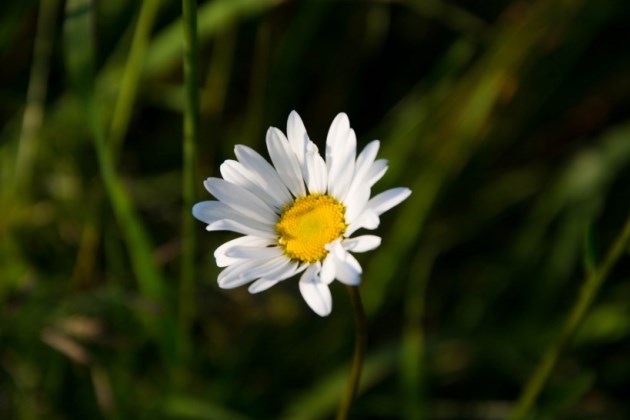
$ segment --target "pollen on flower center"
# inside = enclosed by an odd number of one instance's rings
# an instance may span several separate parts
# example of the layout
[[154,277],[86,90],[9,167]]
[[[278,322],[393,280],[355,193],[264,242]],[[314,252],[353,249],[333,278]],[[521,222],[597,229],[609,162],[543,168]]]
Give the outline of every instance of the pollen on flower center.
[[345,210],[344,206],[331,196],[320,194],[312,194],[307,196],[300,197],[285,207],[276,226],[279,236],[278,241],[279,245],[284,248],[286,255],[292,259],[310,263],[323,260],[327,253],[325,245],[342,236],[347,226],[344,217]]

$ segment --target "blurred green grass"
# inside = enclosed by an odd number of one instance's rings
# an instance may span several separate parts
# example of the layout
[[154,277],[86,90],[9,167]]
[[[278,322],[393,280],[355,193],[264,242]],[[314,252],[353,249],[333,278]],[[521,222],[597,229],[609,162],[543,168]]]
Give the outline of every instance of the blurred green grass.
[[[582,0],[518,2],[216,0],[199,3],[199,24],[201,119],[194,188],[198,199],[209,197],[201,186],[239,142],[263,150],[265,129],[272,124],[282,129],[292,108],[300,113],[312,138],[321,146],[333,116],[346,111],[362,145],[378,137],[391,168],[376,191],[399,184],[413,188],[412,198],[382,218],[382,248],[359,259],[365,268],[362,290],[369,315],[369,348],[362,393],[352,410],[354,418],[505,418],[543,351],[557,335],[587,272],[598,266],[629,213],[630,139],[630,56],[625,43],[630,6],[620,0],[593,2]],[[31,0],[0,5],[0,268],[0,418],[167,418],[171,419],[326,418],[334,413],[352,350],[352,315],[343,289],[333,287],[334,313],[327,319],[316,318],[302,302],[294,282],[286,282],[261,295],[217,288],[213,249],[233,234],[207,231],[198,223],[193,239],[182,232],[182,123],[184,104],[180,2],[76,2],[83,7],[66,16],[74,1]],[[623,256],[604,284],[588,317],[561,358],[537,405],[534,418],[624,418],[630,416],[626,393],[630,349],[628,260]],[[195,239],[193,293],[180,300],[182,250]],[[192,308],[191,327],[176,323],[181,309]]]

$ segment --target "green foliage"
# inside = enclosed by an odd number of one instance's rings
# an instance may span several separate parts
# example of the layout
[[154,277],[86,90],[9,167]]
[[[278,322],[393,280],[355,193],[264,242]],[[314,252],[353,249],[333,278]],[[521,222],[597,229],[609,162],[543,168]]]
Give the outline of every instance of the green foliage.
[[330,418],[344,386],[353,344],[351,306],[342,287],[333,286],[334,309],[330,318],[316,318],[302,301],[295,281],[287,281],[260,295],[217,288],[213,250],[233,234],[204,231],[204,225],[188,219],[190,200],[209,197],[201,184],[240,143],[263,149],[265,131],[269,125],[283,129],[290,110],[299,111],[313,140],[321,147],[333,116],[346,111],[362,145],[378,137],[391,169],[375,190],[408,185],[414,194],[381,220],[382,247],[359,258],[365,272],[361,288],[368,314],[368,351],[360,394],[351,412],[354,418],[506,418],[542,355],[562,338],[532,418],[627,418],[630,414],[624,391],[630,371],[630,289],[626,243],[618,240],[629,212],[630,140],[630,55],[625,44],[630,7],[621,0],[590,2],[579,0],[518,2],[217,0],[198,3],[198,65],[200,119],[197,132],[184,147],[184,119],[196,105],[182,54],[193,44],[184,44],[181,3],[173,1],[40,0],[0,5],[0,122],[0,418],[30,419],[101,418],[235,419],[248,418]]

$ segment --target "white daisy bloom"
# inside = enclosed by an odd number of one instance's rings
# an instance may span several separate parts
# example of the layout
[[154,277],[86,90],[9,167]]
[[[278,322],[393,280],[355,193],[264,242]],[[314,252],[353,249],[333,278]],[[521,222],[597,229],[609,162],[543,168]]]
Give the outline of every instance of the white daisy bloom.
[[346,114],[340,113],[334,120],[328,132],[324,159],[308,136],[301,118],[294,110],[288,117],[287,135],[273,126],[267,131],[266,142],[273,166],[254,150],[241,144],[235,147],[236,160],[227,160],[220,167],[223,178],[208,178],[203,185],[219,201],[206,201],[195,204],[192,211],[196,218],[208,224],[207,231],[228,230],[245,235],[220,245],[214,253],[217,265],[225,268],[218,276],[219,287],[227,289],[249,284],[250,293],[260,292],[300,273],[299,289],[308,306],[320,316],[329,315],[333,307],[329,285],[335,279],[348,285],[357,286],[361,280],[362,268],[351,253],[364,252],[377,248],[382,239],[374,234],[351,237],[359,228],[374,229],[379,225],[379,216],[407,198],[411,192],[408,188],[393,188],[370,198],[371,188],[387,171],[387,161],[376,158],[380,143],[376,140],[370,143],[356,156],[356,137]]

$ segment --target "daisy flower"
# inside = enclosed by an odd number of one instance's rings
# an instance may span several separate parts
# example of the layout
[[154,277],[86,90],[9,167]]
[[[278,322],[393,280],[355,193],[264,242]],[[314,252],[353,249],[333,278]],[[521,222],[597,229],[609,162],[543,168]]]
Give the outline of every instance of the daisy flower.
[[385,173],[388,167],[386,160],[376,158],[380,143],[375,139],[356,156],[356,137],[346,114],[340,113],[333,121],[326,139],[325,159],[320,155],[316,146],[309,138],[301,118],[294,110],[288,117],[287,135],[273,126],[267,131],[266,142],[272,165],[253,149],[243,145],[235,145],[236,160],[227,160],[220,167],[222,178],[208,178],[203,185],[218,200],[196,203],[192,210],[194,217],[207,224],[208,231],[227,230],[244,235],[218,247],[214,254],[218,266],[226,268],[217,276],[220,288],[229,289],[250,283],[249,292],[256,293],[266,290],[281,281],[300,274],[299,289],[308,306],[320,316],[329,315],[332,309],[332,299],[329,286],[334,279],[348,285],[357,286],[361,280],[362,268],[351,252],[364,252],[377,248],[381,242],[380,237],[373,235],[351,236],[359,229],[375,229],[379,224],[379,216],[408,197],[411,192],[408,188],[393,188],[370,198],[371,188]]

